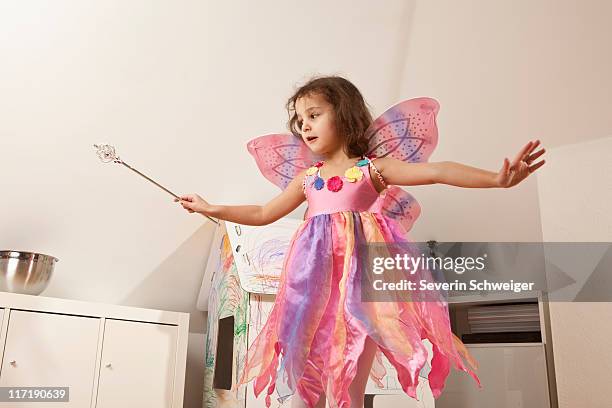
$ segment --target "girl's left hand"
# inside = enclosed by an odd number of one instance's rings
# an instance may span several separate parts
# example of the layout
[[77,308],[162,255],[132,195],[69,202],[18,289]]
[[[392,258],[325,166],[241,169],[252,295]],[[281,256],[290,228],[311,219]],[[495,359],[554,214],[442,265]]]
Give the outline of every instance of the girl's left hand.
[[504,157],[504,163],[495,180],[499,187],[509,188],[518,184],[543,165],[546,164],[544,160],[538,162],[533,165],[534,160],[541,156],[545,151],[545,149],[541,149],[534,153],[533,152],[541,142],[537,139],[535,142],[531,141],[524,146],[519,152],[511,164],[508,159]]

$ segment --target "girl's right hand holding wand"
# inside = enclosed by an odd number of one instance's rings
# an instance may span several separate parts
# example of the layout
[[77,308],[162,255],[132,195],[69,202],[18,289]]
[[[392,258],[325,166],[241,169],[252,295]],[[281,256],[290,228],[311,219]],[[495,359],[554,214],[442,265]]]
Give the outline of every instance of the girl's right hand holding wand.
[[285,216],[295,209],[306,199],[302,189],[302,181],[305,175],[305,171],[303,171],[293,179],[284,191],[264,205],[214,205],[209,203],[197,194],[186,194],[174,199],[174,202],[180,202],[181,206],[190,213],[198,213],[207,217],[212,217],[244,225],[253,225],[257,226],[269,224]]
[[187,210],[190,214],[196,212],[206,216],[213,216],[213,206],[211,205],[201,197],[196,194],[189,194],[180,196],[180,201],[178,197],[173,200],[176,202],[180,202],[183,208]]

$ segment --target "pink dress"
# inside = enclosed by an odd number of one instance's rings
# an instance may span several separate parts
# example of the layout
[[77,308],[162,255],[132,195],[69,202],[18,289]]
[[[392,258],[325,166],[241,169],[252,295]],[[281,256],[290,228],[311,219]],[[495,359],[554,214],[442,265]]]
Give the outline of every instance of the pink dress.
[[[434,397],[441,395],[452,362],[457,369],[467,372],[480,384],[478,377],[463,361],[462,356],[474,370],[476,365],[460,340],[451,332],[447,304],[443,301],[361,302],[362,275],[369,272],[360,260],[363,245],[369,243],[407,242],[400,225],[380,212],[380,200],[371,178],[370,169],[376,170],[372,161],[366,158],[359,161],[356,167],[363,173],[350,181],[347,177],[322,180],[318,172],[305,177],[304,187],[308,208],[305,220],[294,234],[285,259],[278,292],[272,311],[262,330],[248,350],[244,370],[239,386],[255,378],[254,390],[257,395],[267,388],[266,405],[271,405],[270,397],[276,390],[279,400],[283,401],[296,392],[311,407],[324,392],[331,406],[350,407],[349,387],[356,373],[358,359],[368,335],[396,369],[403,391],[415,399],[420,370],[427,364],[428,353],[421,339],[427,339],[433,344],[433,357],[428,378]],[[370,376],[379,381],[386,372],[376,360]],[[428,278],[429,271],[420,271],[418,278]]]

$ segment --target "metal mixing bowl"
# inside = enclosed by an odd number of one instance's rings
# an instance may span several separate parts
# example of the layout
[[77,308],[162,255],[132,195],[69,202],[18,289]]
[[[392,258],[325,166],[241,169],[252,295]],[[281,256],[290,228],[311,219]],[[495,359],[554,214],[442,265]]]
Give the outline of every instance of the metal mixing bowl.
[[60,260],[52,256],[37,253],[6,250],[0,250],[0,291],[25,294],[36,295],[40,294],[47,286],[51,277],[55,264]]

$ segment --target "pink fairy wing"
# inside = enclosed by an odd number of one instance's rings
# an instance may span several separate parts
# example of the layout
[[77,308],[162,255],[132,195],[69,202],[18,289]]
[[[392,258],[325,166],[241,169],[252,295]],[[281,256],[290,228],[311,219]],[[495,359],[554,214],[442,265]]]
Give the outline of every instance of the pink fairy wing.
[[417,200],[409,193],[397,186],[389,186],[379,198],[382,202],[381,207],[381,212],[386,216],[397,221],[404,229],[407,233],[411,229],[414,223],[421,213],[421,208]]
[[436,116],[440,106],[437,101],[431,98],[422,97],[403,101],[391,107],[375,120],[366,133],[369,142],[368,157],[390,157],[408,162],[426,162],[437,145],[438,137],[438,131],[436,123]]
[[285,189],[291,180],[296,177],[299,172],[313,165],[318,159],[308,148],[302,139],[290,134],[270,134],[258,137],[248,142],[247,147],[249,152],[255,159],[260,170],[265,177],[280,188]]
[[[437,145],[438,139],[438,131],[436,121],[436,116],[439,110],[439,105],[437,101],[431,98],[422,97],[403,101],[391,107],[375,120],[366,133],[369,142],[368,157],[389,157],[408,162],[426,162],[429,158]],[[421,210],[417,201],[411,194],[396,186],[391,186],[379,198],[382,202],[380,207],[383,214],[398,221],[408,232],[420,214]]]

